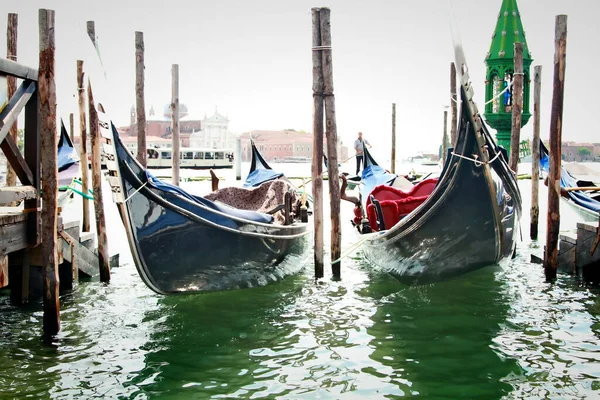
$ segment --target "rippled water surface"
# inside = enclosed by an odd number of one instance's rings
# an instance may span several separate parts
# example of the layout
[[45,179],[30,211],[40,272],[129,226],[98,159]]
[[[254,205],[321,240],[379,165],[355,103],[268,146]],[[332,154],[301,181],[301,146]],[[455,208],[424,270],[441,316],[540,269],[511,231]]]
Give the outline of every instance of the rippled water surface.
[[[489,267],[451,281],[417,287],[406,287],[388,276],[373,273],[358,252],[342,261],[342,282],[326,279],[316,284],[312,278],[313,265],[309,262],[301,274],[278,283],[246,290],[178,296],[159,296],[147,289],[138,276],[117,227],[118,220],[115,213],[109,222],[111,246],[122,254],[123,266],[113,270],[111,283],[85,282],[62,296],[61,332],[50,347],[41,341],[42,312],[40,303],[14,309],[5,296],[0,296],[0,398],[158,398],[162,399],[251,398],[329,399],[346,398],[397,398],[410,395],[436,399],[477,398],[590,398],[600,395],[600,305],[597,288],[580,284],[572,277],[561,275],[556,284],[546,284],[541,266],[529,263],[530,253],[541,254],[541,244],[527,240],[529,223],[526,217],[518,257],[505,265]],[[576,215],[565,209],[562,226],[566,231],[574,227]],[[349,226],[344,226],[344,247],[350,247],[356,240]],[[529,199],[529,180],[520,182],[525,199]],[[523,204],[527,217],[530,204]]]

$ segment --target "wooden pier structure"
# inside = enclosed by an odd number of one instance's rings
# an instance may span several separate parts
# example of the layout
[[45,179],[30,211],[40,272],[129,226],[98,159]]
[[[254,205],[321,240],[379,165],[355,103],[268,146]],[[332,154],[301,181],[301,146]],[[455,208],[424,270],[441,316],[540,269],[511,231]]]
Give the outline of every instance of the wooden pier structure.
[[[9,167],[15,174],[20,184],[9,182],[10,186],[0,187],[0,288],[9,288],[12,303],[16,305],[26,304],[33,299],[43,297],[44,313],[44,334],[50,337],[60,331],[60,315],[59,292],[73,288],[73,284],[81,277],[99,275],[101,263],[95,245],[95,234],[80,230],[80,221],[67,221],[63,219],[57,187],[57,138],[56,115],[56,89],[54,79],[54,11],[39,9],[40,48],[39,69],[20,64],[13,60],[0,58],[0,76],[10,77],[21,81],[20,86],[13,93],[9,93],[8,104],[0,111],[0,147],[7,159]],[[23,153],[19,148],[17,138],[9,133],[24,112]],[[111,264],[118,263],[118,256],[113,256]]]

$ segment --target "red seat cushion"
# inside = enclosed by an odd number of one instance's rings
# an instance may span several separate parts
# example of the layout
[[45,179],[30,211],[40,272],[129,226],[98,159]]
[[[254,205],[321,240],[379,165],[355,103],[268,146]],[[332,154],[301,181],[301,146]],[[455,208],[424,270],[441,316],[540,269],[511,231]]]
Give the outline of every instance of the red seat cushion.
[[[382,210],[385,229],[389,229],[399,222],[402,217],[411,212],[419,206],[426,200],[433,190],[437,182],[437,178],[431,178],[422,181],[417,184],[407,192],[401,190],[387,185],[380,185],[374,188],[371,194],[374,198],[380,202]],[[371,227],[374,231],[378,230],[376,207],[371,202],[370,195],[366,203],[366,211]]]

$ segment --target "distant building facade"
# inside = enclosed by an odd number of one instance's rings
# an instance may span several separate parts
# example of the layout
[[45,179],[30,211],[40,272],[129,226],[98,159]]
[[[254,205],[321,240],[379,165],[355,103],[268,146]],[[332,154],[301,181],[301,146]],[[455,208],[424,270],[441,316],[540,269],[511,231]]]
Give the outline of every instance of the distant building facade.
[[567,161],[575,161],[579,162],[594,161],[600,161],[600,143],[586,143],[566,142],[562,142],[562,160]]
[[201,126],[201,130],[192,133],[190,137],[190,147],[219,148],[229,148],[233,149],[235,146],[235,135],[229,131],[229,119],[221,114],[220,115],[216,109],[215,112],[210,118],[204,117]]
[[[227,117],[221,115],[215,110],[214,115],[209,118],[205,116],[202,120],[189,116],[187,105],[180,103],[180,146],[187,147],[224,148],[234,148],[235,142],[235,136],[229,130],[229,121]],[[150,108],[146,120],[146,130],[147,146],[150,147],[149,143],[155,138],[172,139],[172,116],[170,104],[164,106],[162,115],[156,115],[153,105]],[[130,125],[125,128],[121,128],[128,136],[137,137],[137,116],[135,108],[132,106],[130,113]]]
[[[250,161],[251,153],[251,146],[250,141],[252,139],[264,158],[268,161],[277,162],[309,162],[312,160],[313,146],[313,137],[311,133],[303,132],[292,130],[273,131],[267,130],[254,130],[240,135],[242,148],[242,161]],[[338,146],[338,159],[341,161],[348,159],[348,148],[341,143]],[[324,142],[324,150],[327,146]]]

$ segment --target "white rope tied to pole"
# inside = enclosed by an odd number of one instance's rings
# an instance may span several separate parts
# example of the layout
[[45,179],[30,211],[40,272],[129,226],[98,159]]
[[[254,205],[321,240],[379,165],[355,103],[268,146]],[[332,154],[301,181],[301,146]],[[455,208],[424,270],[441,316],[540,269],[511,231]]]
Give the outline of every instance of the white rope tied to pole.
[[499,156],[502,153],[498,152],[491,160],[484,162],[485,161],[480,161],[475,158],[472,158],[461,155],[454,152],[452,152],[451,155],[456,156],[460,158],[462,158],[472,162],[478,167],[484,164],[490,164],[496,160]]
[[332,50],[332,48],[333,47],[324,45],[325,46],[314,46],[312,47],[312,51],[317,51]]

